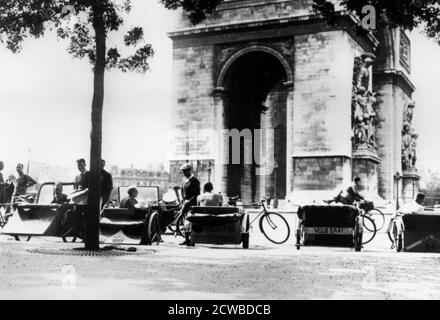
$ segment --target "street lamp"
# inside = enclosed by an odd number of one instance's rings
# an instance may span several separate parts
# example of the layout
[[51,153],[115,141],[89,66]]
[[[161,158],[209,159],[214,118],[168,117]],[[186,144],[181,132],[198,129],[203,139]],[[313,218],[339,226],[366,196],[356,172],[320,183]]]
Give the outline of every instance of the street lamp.
[[402,177],[400,173],[401,172],[397,172],[394,176],[394,178],[396,182],[396,210],[398,210],[400,209],[399,196],[399,181]]
[[209,160],[208,167],[208,182],[211,182],[211,177],[213,166],[212,162],[210,161]]

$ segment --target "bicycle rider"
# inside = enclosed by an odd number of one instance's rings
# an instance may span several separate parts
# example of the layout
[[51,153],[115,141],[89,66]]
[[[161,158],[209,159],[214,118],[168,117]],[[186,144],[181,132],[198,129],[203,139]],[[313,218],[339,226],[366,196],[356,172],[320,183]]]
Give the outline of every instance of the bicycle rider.
[[334,202],[337,203],[341,203],[345,205],[353,205],[357,202],[360,203],[365,202],[365,201],[364,197],[360,195],[359,191],[361,188],[361,178],[357,177],[353,180],[353,182],[346,190],[342,192],[332,200],[328,201],[324,201],[329,204],[330,204]]

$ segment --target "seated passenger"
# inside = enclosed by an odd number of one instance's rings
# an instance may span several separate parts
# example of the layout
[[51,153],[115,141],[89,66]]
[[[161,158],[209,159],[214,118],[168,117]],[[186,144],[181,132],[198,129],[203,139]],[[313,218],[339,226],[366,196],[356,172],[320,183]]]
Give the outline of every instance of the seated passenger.
[[[402,216],[412,214],[424,214],[425,209],[423,205],[425,198],[425,194],[419,193],[416,198],[416,199],[404,205],[398,210],[397,210],[395,219],[392,219],[389,224],[387,229],[387,233],[391,233],[391,231],[398,235],[402,233],[405,229]],[[393,244],[393,248],[394,246],[396,244]]]
[[138,189],[136,187],[132,187],[128,189],[128,196],[127,196],[121,200],[120,207],[121,208],[126,209],[130,209],[128,210],[132,211],[139,207],[138,205],[138,201],[136,199],[139,193]]
[[416,198],[416,199],[402,206],[398,211],[401,215],[412,214],[423,214],[425,210],[425,209],[423,205],[425,199],[425,195],[421,193],[419,193]]
[[67,202],[69,202],[67,195],[63,193],[63,186],[61,183],[57,183],[54,192],[54,198],[52,202],[52,204],[63,204]]
[[212,193],[213,187],[212,183],[209,182],[204,185],[204,192],[203,194],[198,196],[197,201],[197,205],[201,207],[218,207],[222,206],[223,200],[221,195]]

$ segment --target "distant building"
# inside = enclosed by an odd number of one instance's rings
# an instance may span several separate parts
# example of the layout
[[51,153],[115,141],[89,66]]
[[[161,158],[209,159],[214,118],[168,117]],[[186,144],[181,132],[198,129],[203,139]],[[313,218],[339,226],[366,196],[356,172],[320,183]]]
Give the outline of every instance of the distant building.
[[159,187],[161,195],[168,190],[169,184],[169,174],[165,171],[165,167],[162,165],[157,168],[139,169],[132,166],[129,168],[120,168],[117,166],[111,166],[110,172],[113,177],[113,183],[115,187],[132,186],[155,186]]

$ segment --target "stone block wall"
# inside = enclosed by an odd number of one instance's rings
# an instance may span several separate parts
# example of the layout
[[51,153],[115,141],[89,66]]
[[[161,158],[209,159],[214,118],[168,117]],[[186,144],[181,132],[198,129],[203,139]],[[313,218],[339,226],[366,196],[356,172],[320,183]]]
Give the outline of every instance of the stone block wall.
[[350,163],[349,158],[335,157],[324,157],[320,158],[298,158],[293,160],[294,176],[294,191],[312,191],[333,190],[338,188],[343,182],[344,174],[344,167]]
[[354,49],[353,43],[349,39],[349,35],[343,31],[331,31],[321,33],[302,35],[295,37],[295,59],[294,104],[293,127],[295,139],[293,149],[294,157],[311,156],[344,156],[351,157],[352,153],[351,146],[351,99],[354,58],[361,52],[361,48]]
[[[196,27],[205,27],[209,26],[240,23],[248,21],[265,21],[273,19],[292,17],[303,16],[311,14],[313,0],[287,0],[283,1],[277,0],[241,0],[239,1],[235,0],[229,1],[227,0],[218,7],[216,14],[210,17]],[[182,14],[179,24],[179,29],[184,29],[193,27],[184,14]]]
[[187,131],[190,121],[196,121],[199,128],[212,128],[214,124],[214,106],[213,95],[214,81],[213,77],[214,63],[214,46],[200,46],[196,47],[174,48],[173,59],[173,90],[174,94],[173,99],[175,104],[172,121],[176,128]]

